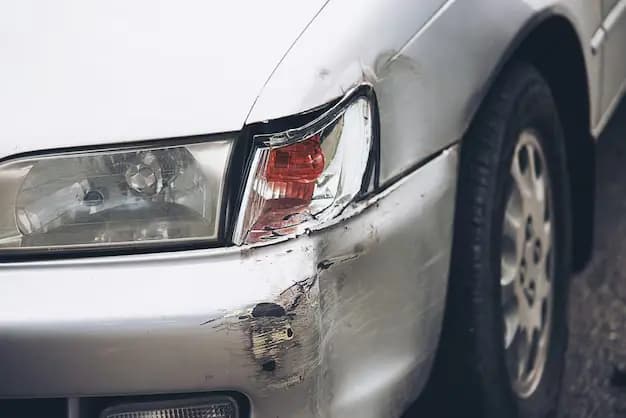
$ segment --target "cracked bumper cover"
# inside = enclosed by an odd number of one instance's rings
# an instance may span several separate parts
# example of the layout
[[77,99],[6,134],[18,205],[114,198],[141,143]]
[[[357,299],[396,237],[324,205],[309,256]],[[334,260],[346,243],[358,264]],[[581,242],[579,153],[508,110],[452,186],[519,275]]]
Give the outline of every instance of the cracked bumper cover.
[[451,148],[407,176],[370,201],[362,203],[362,210],[328,229],[265,247],[219,249],[174,253],[13,264],[0,268],[0,357],[3,363],[0,397],[62,397],[234,390],[249,396],[254,418],[287,417],[396,417],[420,391],[428,375],[441,326],[450,255],[458,150]]

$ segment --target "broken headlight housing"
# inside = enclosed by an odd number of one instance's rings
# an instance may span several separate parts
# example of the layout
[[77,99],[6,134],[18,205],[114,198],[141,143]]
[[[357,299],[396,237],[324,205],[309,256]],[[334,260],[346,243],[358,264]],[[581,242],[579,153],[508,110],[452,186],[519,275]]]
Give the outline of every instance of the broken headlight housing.
[[234,241],[238,244],[266,241],[289,235],[294,235],[323,227],[335,218],[369,186],[372,175],[374,136],[374,107],[371,90],[364,86],[342,100],[328,111],[302,128],[287,130],[279,133],[259,135],[254,138],[253,156],[234,234]]
[[160,145],[52,154],[14,159],[0,164],[0,253],[51,252],[97,248],[139,247],[149,245],[200,241],[207,242],[217,241],[222,221],[222,197],[224,193],[226,171],[233,145],[233,139],[216,139],[180,145]]
[[[0,160],[0,258],[65,254],[87,251],[122,253],[160,249],[201,247],[223,245],[230,241],[237,245],[264,242],[325,227],[333,223],[349,204],[375,186],[376,125],[374,96],[370,86],[361,86],[327,109],[310,114],[263,124],[263,132],[272,131],[277,126],[302,124],[300,128],[252,134],[251,153],[249,144],[231,135],[204,137],[80,151],[57,152]],[[227,173],[231,164],[248,174],[242,177]],[[261,132],[258,125],[244,132]]]

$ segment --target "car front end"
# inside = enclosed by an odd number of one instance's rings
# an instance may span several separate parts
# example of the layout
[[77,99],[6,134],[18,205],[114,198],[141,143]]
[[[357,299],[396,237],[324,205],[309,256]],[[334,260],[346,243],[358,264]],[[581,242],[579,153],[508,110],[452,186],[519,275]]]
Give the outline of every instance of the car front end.
[[[157,412],[222,417],[399,417],[424,386],[434,358],[443,316],[451,248],[458,151],[455,144],[408,147],[404,165],[384,164],[404,150],[381,143],[381,135],[390,122],[389,86],[367,74],[350,72],[340,75],[348,87],[342,94],[321,89],[327,95],[298,112],[260,115],[280,90],[265,81],[309,22],[327,11],[321,1],[302,11],[284,1],[247,18],[258,38],[240,36],[218,45],[217,37],[238,29],[229,26],[239,14],[238,5],[224,6],[215,17],[206,5],[173,6],[167,2],[124,9],[110,3],[99,10],[68,2],[68,9],[32,14],[25,3],[6,12],[3,25],[11,29],[14,63],[1,70],[5,79],[18,80],[6,91],[21,100],[3,100],[2,108],[12,116],[4,124],[11,141],[0,144],[0,317],[1,403],[14,417],[40,407],[47,417],[138,417]],[[20,30],[27,16],[48,29],[60,16],[70,24],[44,38]],[[280,9],[294,17],[278,30],[284,19],[268,19]],[[436,3],[420,8],[417,23],[423,23]],[[46,69],[25,77],[19,70],[38,66]],[[396,34],[402,40],[416,21]],[[84,19],[67,19],[72,10]],[[182,19],[186,25],[167,26]],[[408,158],[417,152],[425,158]]]
[[[62,398],[82,411],[127,404],[136,408],[148,394],[163,408],[189,398],[231,396],[239,411],[251,410],[252,416],[344,416],[357,410],[369,417],[399,414],[425,382],[435,349],[446,291],[440,279],[447,271],[448,257],[437,241],[426,241],[420,237],[451,235],[449,218],[454,194],[456,151],[441,152],[430,163],[383,189],[377,189],[376,102],[371,87],[362,86],[321,112],[313,121],[296,130],[254,136],[238,163],[236,139],[205,137],[101,149],[38,154],[9,159],[2,164],[5,221],[0,276],[2,302],[0,355],[4,364],[0,392],[4,398]],[[421,267],[407,270],[406,259]]]

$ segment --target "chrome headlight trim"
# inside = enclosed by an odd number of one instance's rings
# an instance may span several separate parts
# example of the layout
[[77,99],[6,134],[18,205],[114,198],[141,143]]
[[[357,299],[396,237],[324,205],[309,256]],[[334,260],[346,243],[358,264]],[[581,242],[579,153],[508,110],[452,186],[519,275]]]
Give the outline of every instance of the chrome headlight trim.
[[[254,160],[255,151],[263,147],[272,147],[295,143],[305,138],[321,126],[327,125],[341,116],[345,109],[360,98],[367,100],[371,109],[372,142],[360,190],[354,197],[353,202],[363,200],[379,189],[380,139],[380,125],[376,95],[370,83],[362,83],[353,88],[340,98],[312,110],[278,119],[246,125],[238,132],[130,142],[78,147],[52,149],[13,155],[0,159],[0,167],[5,164],[64,155],[72,155],[84,153],[102,153],[110,151],[144,150],[154,148],[179,147],[188,145],[228,140],[231,144],[225,164],[219,211],[219,224],[216,236],[212,239],[198,238],[171,240],[160,242],[121,242],[114,245],[87,245],[80,248],[70,245],[46,249],[25,248],[7,249],[0,249],[0,263],[6,262],[135,254],[165,252],[222,247],[243,244],[237,239],[236,224]],[[260,246],[274,241],[260,242]]]

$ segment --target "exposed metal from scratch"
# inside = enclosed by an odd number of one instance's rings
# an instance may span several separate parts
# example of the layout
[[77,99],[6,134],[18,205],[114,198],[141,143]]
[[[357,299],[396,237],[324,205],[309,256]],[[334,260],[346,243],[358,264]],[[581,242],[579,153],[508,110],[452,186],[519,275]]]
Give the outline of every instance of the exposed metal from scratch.
[[214,322],[222,318],[213,318],[211,319],[210,319],[200,324],[200,326],[204,326]]
[[361,251],[357,253],[353,254],[334,257],[326,259],[318,263],[317,267],[318,271],[326,270],[338,263],[341,263],[357,259],[361,255]]
[[294,311],[298,307],[301,302],[304,295],[308,293],[313,287],[317,283],[317,278],[315,275],[314,277],[297,282],[293,286],[280,294],[282,295],[291,290],[295,286],[298,290],[298,294],[293,300],[291,304],[285,309],[288,314]]

